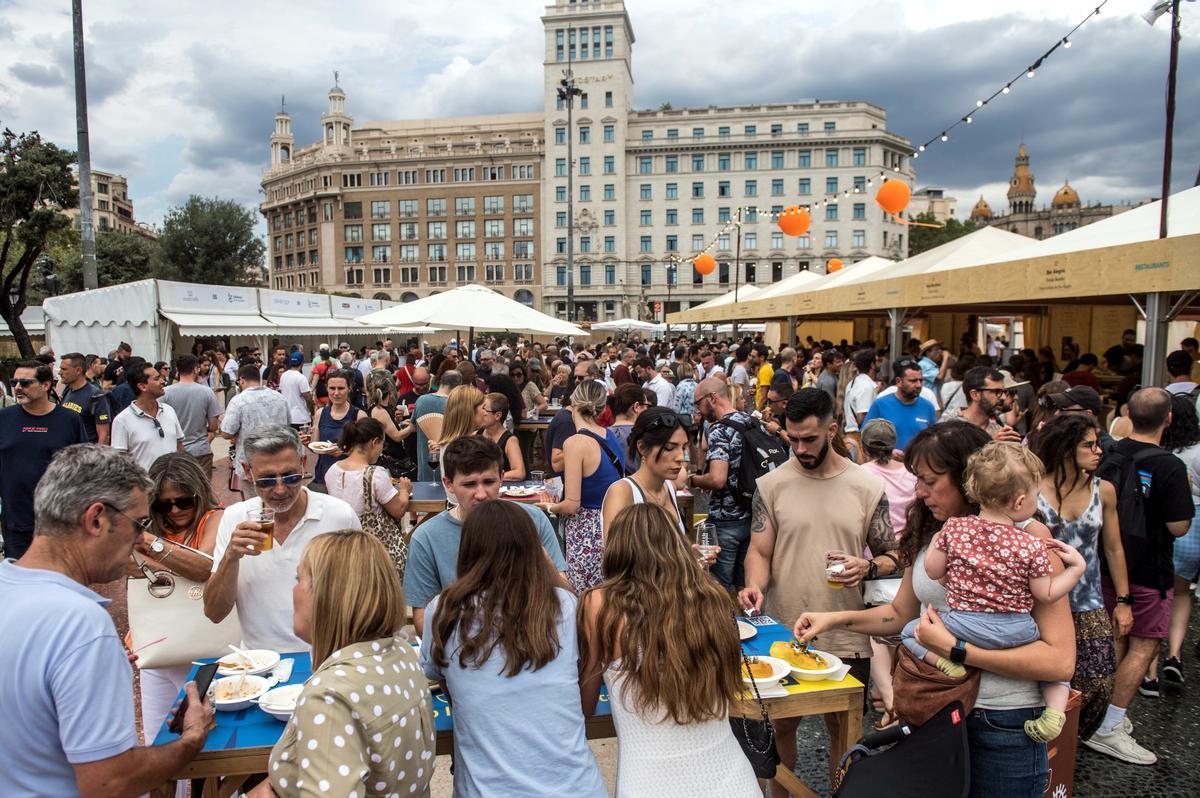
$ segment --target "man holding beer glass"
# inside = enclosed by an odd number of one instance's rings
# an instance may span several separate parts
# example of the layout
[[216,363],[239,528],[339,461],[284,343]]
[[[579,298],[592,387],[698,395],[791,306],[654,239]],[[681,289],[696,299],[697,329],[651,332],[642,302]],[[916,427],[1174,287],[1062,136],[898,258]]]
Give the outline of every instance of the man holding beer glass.
[[296,577],[296,569],[308,539],[325,532],[361,528],[358,517],[345,501],[303,487],[309,476],[302,470],[302,444],[296,430],[283,424],[257,428],[245,436],[243,467],[256,496],[227,508],[219,526],[214,551],[214,568],[204,594],[205,613],[212,622],[220,622],[237,606],[246,646],[286,652],[308,651],[309,645],[295,635],[293,628],[292,593]]

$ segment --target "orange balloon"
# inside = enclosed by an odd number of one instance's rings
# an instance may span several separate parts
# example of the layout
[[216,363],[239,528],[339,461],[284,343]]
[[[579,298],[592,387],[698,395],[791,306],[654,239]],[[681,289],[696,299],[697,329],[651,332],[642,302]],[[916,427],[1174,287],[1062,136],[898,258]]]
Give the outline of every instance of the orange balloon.
[[903,211],[909,202],[911,193],[909,186],[901,180],[888,180],[881,185],[875,197],[875,202],[887,212],[893,215],[897,215]]
[[811,216],[808,210],[795,206],[789,206],[778,216],[778,224],[782,232],[789,236],[801,236],[807,232],[811,223]]
[[696,257],[693,262],[695,271],[703,276],[712,273],[717,265],[715,258],[710,254],[706,252]]
[[834,258],[829,261],[827,265],[827,273],[833,273],[843,268],[843,263],[839,258]]

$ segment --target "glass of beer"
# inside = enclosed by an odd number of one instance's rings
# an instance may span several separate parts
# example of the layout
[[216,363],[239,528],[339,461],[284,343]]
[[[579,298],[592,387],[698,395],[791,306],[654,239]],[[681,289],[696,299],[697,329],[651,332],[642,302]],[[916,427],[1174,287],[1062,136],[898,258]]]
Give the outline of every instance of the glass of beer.
[[841,589],[845,586],[839,581],[835,579],[841,575],[845,569],[844,560],[845,556],[842,552],[827,552],[825,556],[825,571],[828,587],[835,589]]
[[719,553],[720,547],[717,535],[715,524],[706,521],[698,523],[695,527],[696,533],[696,542],[702,558],[706,560],[708,556]]
[[274,539],[275,517],[275,509],[267,507],[263,507],[259,509],[250,511],[250,520],[260,525],[260,530],[267,536],[261,546],[261,551],[266,551],[273,548]]

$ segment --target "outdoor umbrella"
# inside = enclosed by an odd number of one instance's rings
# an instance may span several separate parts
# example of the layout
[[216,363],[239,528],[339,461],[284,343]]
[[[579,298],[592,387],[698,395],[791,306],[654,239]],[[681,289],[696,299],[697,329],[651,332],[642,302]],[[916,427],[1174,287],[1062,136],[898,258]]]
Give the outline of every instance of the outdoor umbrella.
[[457,330],[477,329],[563,336],[585,336],[586,332],[577,326],[542,313],[483,286],[471,284],[357,317],[357,322],[374,327],[403,327],[428,326],[442,329]]
[[665,330],[665,325],[626,318],[591,324],[591,330],[596,331],[634,333],[648,333],[661,332]]

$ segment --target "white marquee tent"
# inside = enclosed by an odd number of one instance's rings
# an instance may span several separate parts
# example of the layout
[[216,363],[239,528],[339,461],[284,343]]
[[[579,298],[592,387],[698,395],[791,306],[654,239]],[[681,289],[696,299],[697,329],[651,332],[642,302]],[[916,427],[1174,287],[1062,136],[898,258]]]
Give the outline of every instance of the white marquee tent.
[[464,331],[474,328],[478,330],[517,332],[558,336],[586,336],[586,332],[575,325],[540,312],[481,285],[471,284],[357,317],[358,322],[373,328],[425,326]]
[[627,318],[608,321],[595,323],[590,326],[591,331],[607,332],[640,333],[645,334],[665,331],[666,325]]

